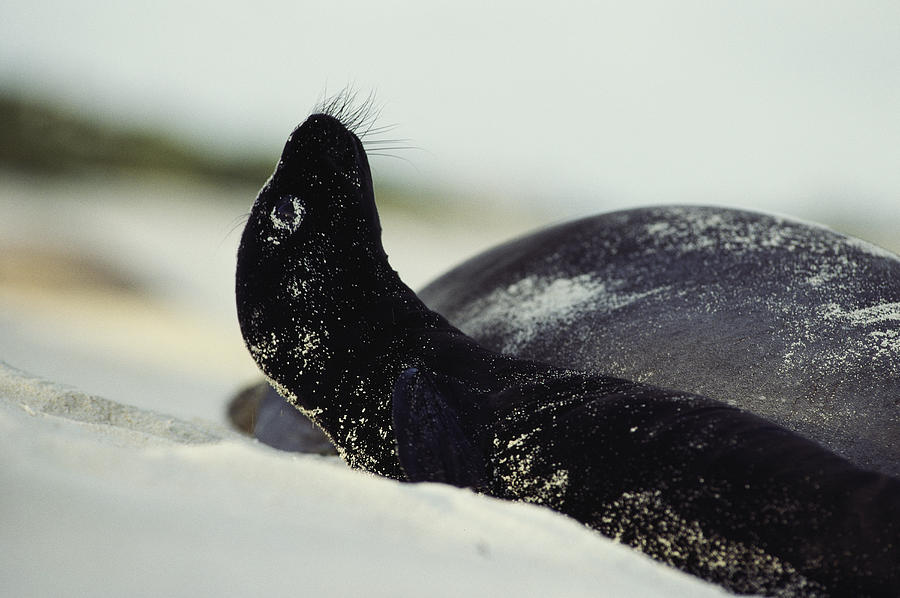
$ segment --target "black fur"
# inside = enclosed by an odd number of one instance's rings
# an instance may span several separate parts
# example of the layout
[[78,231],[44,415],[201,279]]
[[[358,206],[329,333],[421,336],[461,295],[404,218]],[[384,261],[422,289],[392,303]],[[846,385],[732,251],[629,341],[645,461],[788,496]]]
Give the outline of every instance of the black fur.
[[239,248],[236,287],[239,322],[248,348],[264,373],[286,399],[310,416],[328,434],[344,459],[352,466],[400,480],[446,482],[496,496],[546,505],[677,567],[740,592],[786,595],[892,595],[900,585],[900,480],[862,470],[792,432],[718,401],[605,376],[578,373],[489,351],[428,309],[391,269],[383,249],[367,159],[360,140],[335,117],[316,113],[291,134],[277,169],[256,200]]
[[537,231],[490,250],[449,271],[417,294],[423,301],[486,348],[582,371],[602,373],[705,395],[766,418],[824,446],[861,467],[898,477],[900,468],[900,257],[820,226],[771,215],[717,207],[669,206],[641,208],[597,215]]

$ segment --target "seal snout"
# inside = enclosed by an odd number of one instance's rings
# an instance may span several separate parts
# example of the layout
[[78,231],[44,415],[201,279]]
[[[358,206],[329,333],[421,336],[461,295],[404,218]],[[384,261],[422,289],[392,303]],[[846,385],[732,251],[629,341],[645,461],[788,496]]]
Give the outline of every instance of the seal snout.
[[310,116],[293,131],[286,144],[283,155],[283,159],[294,156],[305,158],[317,154],[326,156],[339,165],[343,165],[349,158],[355,161],[357,141],[355,135],[336,118],[327,114],[318,113]]

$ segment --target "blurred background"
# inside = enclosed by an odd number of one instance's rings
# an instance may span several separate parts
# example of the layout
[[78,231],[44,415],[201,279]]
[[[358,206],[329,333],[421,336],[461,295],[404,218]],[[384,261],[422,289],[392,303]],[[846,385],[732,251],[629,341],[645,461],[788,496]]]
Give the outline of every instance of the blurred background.
[[817,221],[898,252],[900,244],[900,2],[885,1],[631,2],[325,2],[111,2],[6,0],[0,6],[0,361],[108,398],[188,417],[221,418],[228,396],[258,375],[241,343],[233,308],[234,255],[245,213],[276,162],[285,138],[320,100],[350,85],[364,98],[374,91],[394,150],[371,157],[388,250],[395,268],[416,288],[467,256],[525,230],[592,213],[659,203],[704,203],[764,210]]

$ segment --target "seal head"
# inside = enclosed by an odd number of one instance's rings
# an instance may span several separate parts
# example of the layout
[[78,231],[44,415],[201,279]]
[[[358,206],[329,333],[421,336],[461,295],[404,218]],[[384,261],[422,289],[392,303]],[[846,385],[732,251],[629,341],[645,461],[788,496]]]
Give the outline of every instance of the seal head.
[[[289,137],[275,172],[258,195],[240,243],[236,293],[239,306],[254,304],[250,309],[238,309],[240,326],[250,351],[270,380],[274,372],[295,371],[296,377],[278,382],[282,389],[315,387],[339,374],[331,367],[334,354],[350,358],[368,340],[355,338],[359,323],[348,318],[349,306],[367,301],[373,284],[365,284],[368,278],[377,277],[385,262],[367,158],[358,139],[334,118],[325,114],[312,116]],[[303,392],[305,409],[318,409],[318,392]],[[298,346],[290,346],[280,340],[285,336],[302,339]]]
[[[389,266],[381,241],[381,233],[368,161],[360,139],[335,117],[316,113],[292,132],[275,172],[257,196],[240,242],[236,278],[238,318],[246,346],[265,375],[287,400],[313,418],[326,432],[349,464],[403,479],[390,442],[390,388],[403,367],[395,359],[383,364],[385,355],[399,355],[408,336],[395,334],[400,319],[415,328],[447,326],[441,317],[425,309]],[[358,421],[381,422],[385,427],[359,427]],[[378,386],[387,388],[386,394],[372,391]]]

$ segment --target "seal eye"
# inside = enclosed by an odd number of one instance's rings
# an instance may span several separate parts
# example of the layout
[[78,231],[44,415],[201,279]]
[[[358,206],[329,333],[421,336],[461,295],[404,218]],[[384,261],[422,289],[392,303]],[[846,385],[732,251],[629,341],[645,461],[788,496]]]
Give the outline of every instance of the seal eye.
[[270,218],[274,227],[278,230],[285,230],[293,233],[298,227],[302,220],[305,213],[305,208],[299,198],[292,196],[286,196],[279,199],[273,208],[270,214]]

